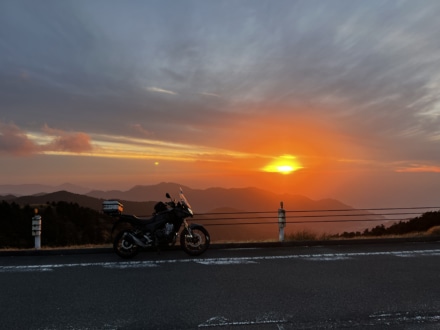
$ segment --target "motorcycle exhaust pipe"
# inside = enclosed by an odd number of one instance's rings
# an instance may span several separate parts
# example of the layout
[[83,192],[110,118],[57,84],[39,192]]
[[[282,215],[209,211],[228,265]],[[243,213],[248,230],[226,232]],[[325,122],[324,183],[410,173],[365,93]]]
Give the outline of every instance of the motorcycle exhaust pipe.
[[134,235],[130,233],[129,235],[131,239],[132,238],[135,244],[142,247],[148,247],[148,245],[147,245],[135,236]]

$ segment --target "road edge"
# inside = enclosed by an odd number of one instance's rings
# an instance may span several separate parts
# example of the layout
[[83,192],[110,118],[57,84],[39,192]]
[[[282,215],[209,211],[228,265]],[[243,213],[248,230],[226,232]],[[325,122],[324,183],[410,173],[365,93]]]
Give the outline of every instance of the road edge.
[[[215,243],[210,245],[210,249],[227,249],[264,248],[287,247],[314,246],[356,245],[367,244],[388,244],[399,243],[422,242],[440,242],[440,236],[427,236],[425,237],[400,238],[368,239],[354,239],[332,240],[295,241],[279,242],[248,242],[226,243]],[[39,249],[28,249],[6,250],[0,251],[0,256],[31,256],[54,255],[65,255],[90,254],[113,253],[113,249],[111,247],[75,248],[61,248]],[[180,249],[180,246],[169,247],[168,250],[173,250]]]

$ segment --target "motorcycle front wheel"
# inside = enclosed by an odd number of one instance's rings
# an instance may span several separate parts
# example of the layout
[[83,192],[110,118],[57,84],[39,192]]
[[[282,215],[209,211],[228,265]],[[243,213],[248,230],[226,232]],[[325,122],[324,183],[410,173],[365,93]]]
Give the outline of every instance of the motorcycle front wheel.
[[183,230],[180,237],[180,243],[181,247],[188,255],[195,256],[201,255],[203,253],[207,250],[210,244],[210,238],[209,234],[205,228],[200,226],[201,227],[196,227],[191,229],[191,235],[186,228]]
[[125,259],[128,259],[134,257],[138,252],[139,248],[134,242],[131,238],[128,231],[121,231],[115,238],[113,244],[113,248],[116,254]]

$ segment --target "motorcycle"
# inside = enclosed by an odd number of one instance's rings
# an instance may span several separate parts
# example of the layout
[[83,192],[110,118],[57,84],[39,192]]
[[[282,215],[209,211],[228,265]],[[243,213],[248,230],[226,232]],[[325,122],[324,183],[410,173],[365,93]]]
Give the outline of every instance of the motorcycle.
[[[171,200],[167,202],[160,202],[155,205],[155,212],[152,217],[146,218],[141,218],[134,215],[130,215],[122,214],[122,204],[116,201],[119,219],[114,225],[112,231],[113,238],[113,232],[118,231],[113,242],[113,249],[120,257],[128,259],[133,257],[143,248],[154,247],[158,249],[163,246],[174,246],[179,236],[180,227],[184,226],[180,233],[180,246],[189,256],[197,256],[202,254],[209,248],[210,242],[210,237],[208,232],[202,225],[196,224],[188,224],[185,218],[193,217],[193,212],[189,203],[181,190],[180,192],[180,201],[173,200],[168,192],[165,197]],[[122,227],[122,230],[117,230]]]

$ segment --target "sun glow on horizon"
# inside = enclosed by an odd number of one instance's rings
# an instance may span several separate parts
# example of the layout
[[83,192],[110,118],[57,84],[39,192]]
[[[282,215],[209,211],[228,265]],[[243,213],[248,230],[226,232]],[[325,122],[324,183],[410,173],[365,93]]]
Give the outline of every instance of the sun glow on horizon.
[[270,172],[283,174],[287,175],[304,167],[296,160],[296,157],[289,155],[282,155],[273,161],[269,164],[262,168],[262,171],[266,172]]
[[282,173],[283,174],[288,174],[295,170],[295,168],[289,165],[282,165],[277,167],[278,172]]

